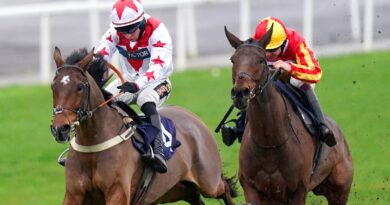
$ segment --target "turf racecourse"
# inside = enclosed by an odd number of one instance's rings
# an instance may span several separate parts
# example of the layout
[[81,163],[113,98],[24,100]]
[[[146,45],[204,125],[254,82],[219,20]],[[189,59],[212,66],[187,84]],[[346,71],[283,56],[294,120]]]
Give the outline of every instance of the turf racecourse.
[[[324,71],[323,79],[316,89],[324,110],[338,122],[345,134],[350,146],[355,165],[355,176],[348,204],[389,204],[390,198],[390,147],[389,143],[390,135],[390,110],[388,106],[390,99],[390,82],[388,78],[390,74],[390,51],[366,54],[359,54],[334,58],[321,58],[320,63]],[[41,86],[20,87],[14,86],[0,88],[0,204],[15,205],[43,205],[62,204],[64,189],[63,169],[55,163],[59,153],[67,146],[58,144],[52,139],[49,128],[51,116],[52,99],[49,85]],[[171,79],[174,85],[172,95],[167,103],[185,107],[200,116],[213,131],[230,104],[231,73],[229,69],[210,68],[206,70],[175,73]],[[222,155],[225,171],[228,176],[235,175],[237,170],[238,144],[228,148],[222,144],[220,135],[215,135]],[[323,198],[310,196],[306,203],[317,205],[327,204]],[[243,194],[241,189],[235,202],[243,202]],[[207,200],[206,204],[222,204],[215,200]]]

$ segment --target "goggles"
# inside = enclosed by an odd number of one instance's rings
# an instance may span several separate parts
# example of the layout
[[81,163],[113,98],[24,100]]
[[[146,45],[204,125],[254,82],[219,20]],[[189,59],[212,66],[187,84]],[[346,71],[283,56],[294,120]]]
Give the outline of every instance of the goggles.
[[273,52],[271,53],[276,52],[280,47],[282,51],[283,51],[287,43],[287,40],[285,40],[282,45],[276,48],[270,49],[266,49],[266,52]]
[[278,48],[270,49],[266,49],[266,52],[273,52],[277,51],[280,47],[276,47]]
[[141,22],[137,22],[137,23],[122,27],[117,27],[115,28],[116,30],[117,31],[124,34],[131,34],[133,33],[142,25],[143,21],[139,21]]

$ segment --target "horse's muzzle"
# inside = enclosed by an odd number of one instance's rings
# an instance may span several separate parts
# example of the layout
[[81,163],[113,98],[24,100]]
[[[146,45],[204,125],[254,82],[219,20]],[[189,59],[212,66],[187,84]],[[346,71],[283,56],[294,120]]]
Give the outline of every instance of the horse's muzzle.
[[250,89],[248,88],[232,88],[231,93],[231,97],[234,105],[237,109],[244,110],[247,108],[249,100],[250,94]]
[[69,134],[71,129],[70,125],[66,124],[59,127],[55,127],[54,125],[50,125],[51,131],[54,138],[58,143],[66,143],[69,138]]

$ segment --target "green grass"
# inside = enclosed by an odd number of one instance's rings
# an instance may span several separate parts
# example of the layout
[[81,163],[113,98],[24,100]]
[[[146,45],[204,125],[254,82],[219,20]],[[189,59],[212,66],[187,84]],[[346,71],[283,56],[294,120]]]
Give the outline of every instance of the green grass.
[[[349,204],[387,204],[390,200],[390,165],[389,161],[390,151],[390,146],[388,142],[390,130],[390,111],[388,107],[390,82],[387,78],[390,74],[390,52],[379,52],[367,54],[358,54],[333,58],[321,58],[320,63],[324,71],[323,80],[315,87],[324,110],[339,123],[349,143],[355,166],[355,173],[353,185],[350,196]],[[51,117],[52,98],[49,86],[31,86],[27,87],[11,86],[0,89],[0,194],[1,204],[16,205],[33,205],[62,204],[64,189],[64,180],[63,169],[55,163],[58,155],[67,146],[58,144],[52,139],[49,128]],[[173,83],[173,92],[167,103],[179,105],[188,109],[200,116],[213,131],[230,105],[230,98],[231,78],[230,69],[215,69],[197,71],[175,72],[171,79]],[[222,144],[220,134],[216,136],[222,156],[225,171],[229,176],[237,173],[239,144],[228,148]],[[327,204],[322,197],[309,196],[308,204],[322,205]],[[244,202],[242,190],[236,202]],[[206,204],[221,204],[216,200],[208,200]]]

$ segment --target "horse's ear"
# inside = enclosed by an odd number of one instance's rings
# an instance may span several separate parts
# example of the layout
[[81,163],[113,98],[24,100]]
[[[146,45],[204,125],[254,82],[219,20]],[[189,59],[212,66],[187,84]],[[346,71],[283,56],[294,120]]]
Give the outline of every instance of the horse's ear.
[[56,45],[55,47],[55,51],[54,49],[53,57],[55,61],[56,65],[57,68],[61,67],[64,63],[64,59],[63,61],[60,50]]
[[86,71],[87,71],[88,67],[88,66],[91,62],[93,60],[94,48],[92,48],[91,52],[88,53],[82,60],[78,62],[78,65]]
[[266,48],[267,44],[270,42],[273,30],[274,23],[273,25],[272,23],[271,27],[262,38],[258,41],[258,45],[263,48]]
[[228,31],[226,25],[224,28],[225,30],[225,34],[229,42],[233,48],[237,49],[238,45],[239,46],[244,42],[242,41],[237,37],[235,35]]

